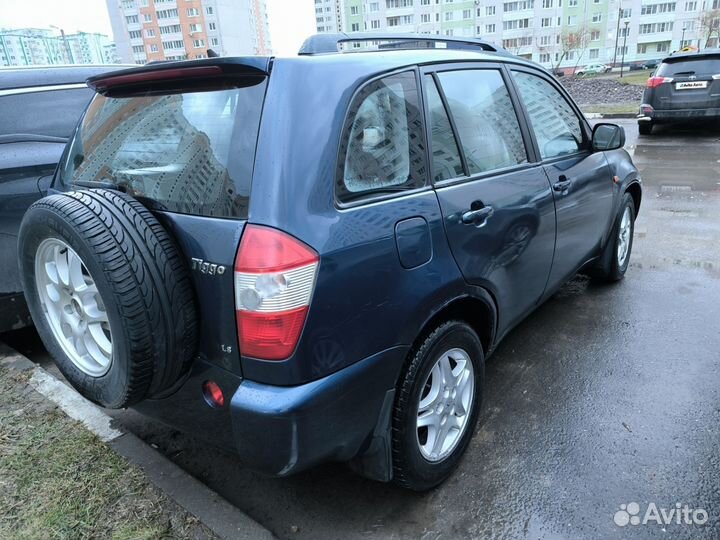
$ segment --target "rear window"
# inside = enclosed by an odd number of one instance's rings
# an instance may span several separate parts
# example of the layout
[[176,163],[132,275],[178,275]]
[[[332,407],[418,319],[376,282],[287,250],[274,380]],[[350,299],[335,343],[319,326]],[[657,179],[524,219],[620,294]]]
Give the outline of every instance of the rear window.
[[683,59],[682,61],[666,62],[662,63],[659,67],[656,75],[659,76],[671,77],[677,75],[709,75],[720,74],[720,57],[701,57],[694,59]]
[[153,209],[213,217],[247,218],[254,157],[266,82],[251,86],[211,91],[125,97],[97,96],[88,108],[62,168],[60,181],[66,187],[115,187],[137,198]]

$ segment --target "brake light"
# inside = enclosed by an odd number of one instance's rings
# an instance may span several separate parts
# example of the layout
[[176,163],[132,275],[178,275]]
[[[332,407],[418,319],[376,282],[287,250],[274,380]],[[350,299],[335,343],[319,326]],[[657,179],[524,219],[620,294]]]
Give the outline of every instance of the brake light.
[[236,318],[240,350],[242,355],[265,360],[282,360],[291,356],[296,347],[303,329],[315,283],[319,257],[316,252],[295,238],[275,229],[254,225],[246,225],[235,261],[235,294]]
[[674,79],[670,77],[661,77],[656,76],[650,77],[647,81],[646,86],[649,88],[654,88],[666,83],[671,83]]
[[166,69],[160,69],[127,73],[121,72],[117,74],[112,74],[90,78],[86,83],[98,93],[102,93],[112,87],[117,86],[122,86],[156,82],[165,82],[171,80],[182,80],[213,77],[218,76],[222,74],[222,69],[218,66],[191,66],[182,68]]

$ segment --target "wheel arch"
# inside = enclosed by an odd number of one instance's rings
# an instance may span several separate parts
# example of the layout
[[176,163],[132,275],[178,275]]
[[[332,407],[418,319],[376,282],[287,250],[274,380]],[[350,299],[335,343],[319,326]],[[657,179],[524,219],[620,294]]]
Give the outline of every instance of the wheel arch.
[[445,321],[454,319],[466,322],[478,334],[486,356],[492,351],[497,331],[497,309],[495,300],[487,290],[474,286],[472,291],[456,297],[442,305],[427,318],[422,325],[410,350],[415,350],[418,345],[433,328]]
[[625,192],[630,194],[633,198],[635,213],[635,218],[639,213],[642,196],[642,190],[639,181],[634,181],[629,184],[625,190]]

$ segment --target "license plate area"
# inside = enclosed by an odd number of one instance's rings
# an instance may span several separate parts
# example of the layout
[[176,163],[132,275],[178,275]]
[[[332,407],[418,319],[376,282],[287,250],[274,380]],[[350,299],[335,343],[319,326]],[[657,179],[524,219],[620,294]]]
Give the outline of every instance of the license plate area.
[[675,86],[676,90],[706,89],[709,82],[705,81],[687,81],[685,82],[678,82]]

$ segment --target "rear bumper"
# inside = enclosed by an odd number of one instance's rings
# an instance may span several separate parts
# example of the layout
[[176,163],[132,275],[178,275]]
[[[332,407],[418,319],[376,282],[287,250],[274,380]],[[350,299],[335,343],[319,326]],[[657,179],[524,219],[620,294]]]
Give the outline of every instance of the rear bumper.
[[[330,375],[303,385],[290,387],[271,386],[247,380],[206,362],[198,361],[189,377],[173,395],[164,399],[148,400],[136,406],[138,410],[212,443],[237,452],[243,464],[250,468],[272,476],[286,476],[323,462],[354,460],[361,472],[378,479],[389,479],[391,475],[389,424],[396,380],[408,350],[404,347],[396,347],[374,355]],[[203,398],[201,387],[206,380],[212,380],[219,384],[226,397],[226,405],[220,409],[211,408]]]
[[648,112],[641,112],[637,118],[639,122],[651,121],[655,123],[665,123],[695,119],[706,119],[708,120],[720,118],[720,108],[714,108],[683,109],[671,110],[656,109]]

